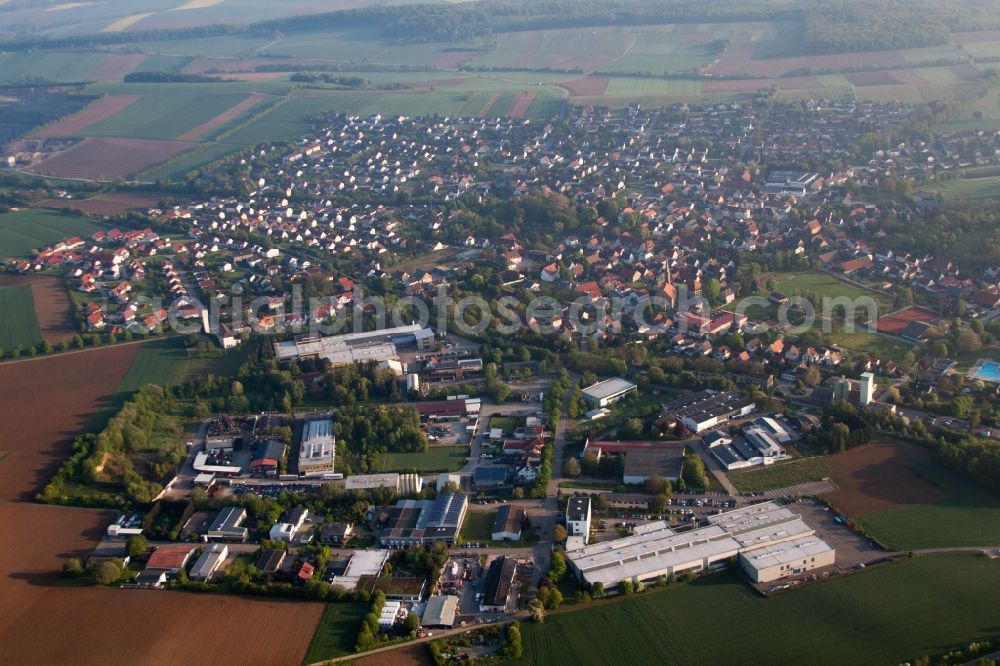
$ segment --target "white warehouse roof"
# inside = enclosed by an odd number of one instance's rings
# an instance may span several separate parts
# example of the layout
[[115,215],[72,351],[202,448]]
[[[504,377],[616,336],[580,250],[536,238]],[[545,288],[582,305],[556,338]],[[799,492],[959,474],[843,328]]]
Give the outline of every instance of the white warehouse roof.
[[823,540],[814,536],[808,536],[771,546],[750,551],[742,554],[743,559],[756,570],[762,570],[777,566],[798,562],[808,557],[814,557],[821,554],[833,551],[833,547]]
[[596,383],[584,389],[583,394],[597,400],[606,399],[637,388],[636,384],[621,378],[616,377]]

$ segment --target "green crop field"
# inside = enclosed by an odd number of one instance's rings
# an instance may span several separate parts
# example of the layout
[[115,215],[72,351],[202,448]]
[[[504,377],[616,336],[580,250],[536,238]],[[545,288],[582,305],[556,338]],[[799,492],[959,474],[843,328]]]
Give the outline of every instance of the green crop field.
[[386,453],[380,471],[388,471],[445,472],[458,470],[465,464],[468,449],[464,446],[430,446],[426,452],[400,453]]
[[933,459],[911,463],[911,468],[923,479],[944,492],[946,497],[936,501],[912,505],[864,516],[858,520],[871,535],[892,548],[913,549],[944,547],[1000,546],[1000,499],[968,481],[942,468]]
[[12,258],[30,258],[33,250],[39,250],[52,244],[72,236],[88,237],[105,226],[96,222],[69,214],[33,209],[23,209],[0,215],[0,259]]
[[189,362],[189,356],[183,346],[181,336],[163,338],[142,344],[133,362],[118,388],[119,393],[124,392],[130,394],[144,385],[151,384],[165,386],[174,384],[186,376],[186,367]]
[[686,44],[679,41],[677,31],[686,29],[677,26],[673,32],[643,32],[637,36],[634,43],[622,57],[618,58],[599,68],[600,73],[650,73],[654,75],[694,71],[708,64],[714,57],[710,46],[703,43]]
[[19,345],[23,347],[34,345],[42,340],[41,332],[37,319],[32,291],[29,285],[0,288],[0,349],[8,351]]
[[[812,584],[767,599],[758,597],[734,574],[720,574],[665,591],[547,617],[544,624],[523,623],[524,657],[511,663],[523,665],[570,663],[582,666],[610,664],[746,664],[793,665],[894,664],[927,654],[935,655],[979,639],[996,638],[1000,621],[1000,561],[971,555],[937,555],[914,558],[841,578]],[[761,636],[762,627],[771,628],[766,638]]]
[[302,664],[307,664],[352,654],[361,625],[369,606],[364,603],[337,603],[326,605]]
[[735,487],[742,492],[759,492],[783,488],[797,484],[820,480],[830,476],[830,471],[821,457],[811,457],[777,463],[773,465],[753,470],[730,473],[729,478]]
[[185,87],[165,86],[154,84],[133,84],[131,94],[142,95],[140,99],[111,117],[87,127],[80,134],[84,136],[115,136],[119,137],[166,140],[175,139],[186,132],[207,122],[244,100],[247,95],[242,84],[236,89],[230,88],[230,84],[191,84]]

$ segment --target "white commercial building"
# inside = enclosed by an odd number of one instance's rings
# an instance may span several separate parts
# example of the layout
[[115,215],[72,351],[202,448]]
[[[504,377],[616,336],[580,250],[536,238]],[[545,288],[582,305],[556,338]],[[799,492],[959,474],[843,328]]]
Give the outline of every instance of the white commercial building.
[[274,347],[277,358],[282,361],[305,358],[320,358],[329,360],[333,365],[343,365],[357,362],[398,360],[397,346],[414,346],[422,351],[433,348],[434,338],[433,330],[414,324],[393,328],[325,337],[315,336],[307,336],[294,340],[275,343]]
[[599,408],[605,407],[623,398],[633,392],[637,391],[637,385],[621,378],[612,378],[594,384],[584,389],[582,393],[585,400],[590,404]]
[[352,552],[348,560],[346,567],[343,572],[332,577],[331,585],[339,585],[348,590],[354,590],[362,577],[369,576],[377,577],[381,574],[390,554],[389,550],[380,549],[378,550],[357,550]]
[[305,425],[299,450],[298,467],[299,474],[305,476],[314,476],[334,472],[335,442],[332,419],[310,420]]
[[770,582],[788,576],[798,574],[835,563],[835,549],[814,535],[761,548],[741,554],[740,559],[741,567],[753,581],[760,583]]
[[[686,532],[676,533],[663,520],[636,527],[631,535],[620,539],[567,550],[567,558],[576,575],[589,584],[600,582],[607,590],[616,586],[622,581],[647,582],[662,576],[675,576],[682,573],[703,571],[729,558],[739,556],[741,564],[755,582],[765,582],[834,563],[834,551],[794,512],[773,502],[767,502],[709,517],[710,525]],[[769,553],[769,557],[751,558],[751,553]]]

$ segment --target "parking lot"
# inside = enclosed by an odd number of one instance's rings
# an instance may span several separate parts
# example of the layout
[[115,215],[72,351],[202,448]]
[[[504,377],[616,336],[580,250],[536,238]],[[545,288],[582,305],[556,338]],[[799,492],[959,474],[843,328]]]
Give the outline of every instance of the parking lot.
[[878,548],[868,539],[856,533],[844,524],[837,520],[838,514],[820,503],[810,500],[801,500],[788,505],[793,512],[801,514],[804,521],[815,530],[817,535],[836,549],[836,561],[833,565],[788,578],[754,585],[760,592],[767,594],[781,591],[795,586],[841,573],[860,570],[871,564],[888,558],[892,555]]

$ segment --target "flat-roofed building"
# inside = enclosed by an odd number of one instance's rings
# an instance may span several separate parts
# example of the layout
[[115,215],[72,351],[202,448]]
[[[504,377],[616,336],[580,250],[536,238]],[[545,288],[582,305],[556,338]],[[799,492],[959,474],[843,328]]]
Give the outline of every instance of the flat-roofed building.
[[207,541],[225,541],[242,542],[246,541],[248,534],[248,529],[242,525],[248,515],[243,507],[225,507],[219,511],[210,526],[206,534]]
[[281,361],[308,358],[328,359],[333,365],[343,365],[357,362],[398,360],[398,346],[412,346],[419,350],[427,350],[433,348],[434,336],[433,330],[414,324],[400,327],[332,336],[302,336],[294,340],[274,343],[276,357]]
[[598,382],[584,389],[582,394],[586,402],[595,407],[602,408],[614,403],[632,393],[637,391],[637,385],[624,379],[616,377]]
[[[674,576],[681,573],[704,571],[729,558],[739,555],[744,568],[753,567],[763,570],[761,581],[773,580],[772,575],[786,576],[833,563],[833,549],[827,545],[831,553],[811,541],[824,543],[802,519],[792,511],[773,502],[766,502],[708,517],[710,525],[676,534],[664,520],[637,526],[628,537],[567,550],[567,559],[576,576],[590,584],[599,582],[608,590],[623,581],[647,582],[662,576]],[[744,561],[751,554],[766,551],[772,552],[772,559]],[[809,554],[802,563],[803,558],[781,553],[801,553],[816,550],[815,562]],[[808,546],[788,546],[808,542]],[[775,558],[782,559],[775,568]]]
[[585,541],[589,539],[592,512],[591,509],[591,500],[589,496],[582,497],[572,497],[568,499],[566,514],[566,527],[568,536],[581,536]]
[[454,626],[456,614],[458,609],[459,597],[454,595],[441,595],[429,597],[422,618],[421,625],[425,627],[437,628],[452,627]]
[[792,576],[835,563],[835,549],[826,542],[816,536],[808,536],[753,550],[740,555],[740,566],[754,582],[762,583],[774,581],[788,576]]
[[299,474],[305,476],[312,476],[334,472],[335,442],[332,419],[309,420],[305,425],[299,450],[298,467]]
[[609,590],[624,580],[647,582],[662,576],[669,577],[692,571],[699,572],[738,554],[740,546],[723,528],[715,525],[677,534],[663,520],[638,527],[632,535],[612,541],[596,543],[567,553],[567,557],[577,575],[591,585],[598,582]]
[[748,398],[743,398],[733,393],[726,391],[703,390],[677,399],[663,405],[660,422],[681,423],[693,433],[698,434],[722,424],[733,418],[739,418],[751,414],[755,407],[754,401]]
[[389,557],[390,550],[378,549],[380,550],[359,550],[353,551],[337,565],[335,565],[335,571],[328,577],[323,577],[333,585],[339,585],[348,590],[355,590],[362,578],[368,576],[379,577]]
[[381,474],[355,475],[347,477],[345,481],[345,490],[368,490],[380,488],[390,488],[398,490],[400,474],[396,473],[379,473]]
[[193,580],[206,581],[210,580],[225,561],[229,553],[228,546],[224,544],[210,544],[204,550],[193,566],[190,572],[190,576]]

